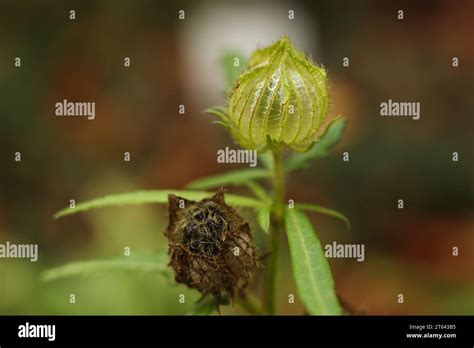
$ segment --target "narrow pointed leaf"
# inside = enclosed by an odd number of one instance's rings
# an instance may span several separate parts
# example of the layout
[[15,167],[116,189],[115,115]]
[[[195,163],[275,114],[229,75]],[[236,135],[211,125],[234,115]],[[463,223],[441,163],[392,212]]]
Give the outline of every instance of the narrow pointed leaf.
[[330,216],[338,219],[344,222],[345,223],[347,228],[350,229],[351,225],[349,219],[341,213],[335,210],[318,205],[310,203],[302,203],[300,204],[296,204],[295,206],[297,209],[310,211]]
[[271,197],[270,197],[262,186],[253,181],[248,181],[247,183],[246,181],[246,186],[250,189],[255,196],[262,201],[267,202],[271,202]]
[[322,136],[321,139],[314,143],[310,149],[306,152],[302,153],[296,153],[288,158],[285,164],[285,169],[288,171],[292,171],[303,168],[307,165],[309,161],[314,159],[319,158],[326,156],[330,149],[334,146],[339,142],[341,138],[346,125],[346,120],[339,117],[331,123],[326,131]]
[[270,208],[269,206],[265,206],[257,211],[257,220],[259,224],[263,231],[267,233],[269,232],[270,222]]
[[240,185],[249,181],[264,178],[270,177],[270,171],[265,169],[255,168],[250,169],[243,169],[231,171],[225,173],[212,176],[205,177],[194,181],[188,184],[185,188],[196,190],[202,190],[219,187],[227,185]]
[[168,259],[166,252],[162,252],[150,255],[124,256],[119,258],[107,260],[94,260],[70,263],[56,268],[49,269],[42,274],[42,279],[45,281],[51,281],[67,277],[89,275],[99,273],[119,271],[148,272],[153,272],[168,276],[171,274],[167,265]]
[[[191,200],[201,200],[207,197],[211,197],[213,194],[212,192],[198,191],[161,190],[151,190],[149,191],[140,191],[117,194],[113,194],[98,198],[76,204],[75,208],[66,208],[58,212],[54,216],[56,219],[64,216],[81,212],[91,209],[123,205],[132,205],[156,203],[167,204],[168,202],[168,195],[173,194]],[[261,207],[263,203],[253,198],[249,197],[230,194],[226,194],[225,198],[226,202],[230,205],[256,208]]]
[[338,302],[334,287],[334,283],[327,259],[325,258],[323,250],[310,222],[303,213],[295,209],[286,209],[285,222],[291,257],[293,272],[299,295],[304,303],[309,313],[313,315],[337,315],[341,314],[341,308]]

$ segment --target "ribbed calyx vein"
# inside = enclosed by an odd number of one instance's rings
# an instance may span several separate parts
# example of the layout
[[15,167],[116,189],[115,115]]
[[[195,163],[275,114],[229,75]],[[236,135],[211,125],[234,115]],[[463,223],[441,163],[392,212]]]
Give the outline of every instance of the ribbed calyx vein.
[[329,101],[325,69],[313,65],[300,53],[296,51],[286,36],[275,43],[265,48],[255,51],[252,56],[248,68],[239,78],[231,93],[228,112],[224,121],[234,137],[243,147],[251,149],[262,149],[266,147],[270,138],[273,143],[286,145],[298,151],[306,151],[311,145],[325,130],[330,120],[326,116]]

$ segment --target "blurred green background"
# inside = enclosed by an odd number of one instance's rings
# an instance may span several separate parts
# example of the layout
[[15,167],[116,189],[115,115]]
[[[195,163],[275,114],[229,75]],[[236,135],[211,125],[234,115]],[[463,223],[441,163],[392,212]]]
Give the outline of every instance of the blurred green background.
[[[53,221],[53,213],[68,205],[71,198],[80,201],[106,194],[141,189],[180,188],[190,180],[243,166],[218,165],[215,151],[234,144],[226,131],[200,110],[224,102],[224,77],[218,59],[230,50],[245,55],[287,33],[297,46],[329,71],[332,114],[343,114],[349,121],[343,141],[325,159],[315,162],[310,168],[289,178],[288,199],[314,202],[339,210],[351,219],[353,227],[349,232],[341,223],[322,216],[312,216],[321,243],[365,243],[366,261],[359,263],[352,259],[330,259],[337,290],[348,303],[368,314],[474,314],[473,125],[473,1],[275,1],[41,1],[0,1],[0,243],[39,243],[39,261],[0,259],[0,314],[188,314],[199,295],[154,274],[110,273],[43,283],[39,278],[41,271],[67,262],[120,256],[126,246],[134,253],[159,251],[167,247],[162,233],[167,223],[166,208],[153,205],[102,209]],[[280,259],[278,312],[282,314],[303,314],[302,303],[287,304],[288,293],[296,293],[287,254]],[[421,120],[379,117],[379,104],[387,99],[421,102]],[[53,104],[63,100],[96,102],[96,119],[55,117]],[[266,239],[253,223],[258,251],[266,250]],[[257,270],[251,288],[257,295],[261,287],[261,270]],[[21,57],[22,68],[14,68],[14,57]],[[178,304],[177,295],[186,294],[186,304]],[[131,162],[123,162],[123,152],[131,152]],[[405,200],[405,209],[397,210],[397,199]],[[459,68],[451,67],[452,57],[459,57]],[[404,293],[405,304],[396,303],[398,293]],[[404,9],[405,20],[398,21],[397,10]],[[186,106],[186,115],[177,114],[180,103]],[[350,162],[342,161],[342,152],[350,152]],[[14,152],[21,152],[22,162],[14,162]],[[178,10],[185,9],[185,20],[178,20]],[[452,246],[459,246],[459,256],[452,257]],[[124,56],[131,59],[131,67],[123,67]],[[350,67],[342,67],[343,56],[350,59]],[[453,151],[459,152],[459,162],[451,161]],[[70,293],[76,294],[76,304],[68,303]],[[76,10],[76,20],[69,20],[69,10]],[[288,10],[295,10],[295,20],[288,20]],[[224,313],[240,313],[238,309],[226,307]]]

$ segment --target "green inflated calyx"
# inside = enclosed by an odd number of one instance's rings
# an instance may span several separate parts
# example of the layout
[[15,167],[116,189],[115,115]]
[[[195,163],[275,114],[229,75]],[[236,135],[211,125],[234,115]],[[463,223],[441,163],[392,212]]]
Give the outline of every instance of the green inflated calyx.
[[210,111],[221,118],[221,123],[227,127],[236,141],[244,148],[262,150],[268,147],[286,145],[297,151],[306,151],[323,134],[331,120],[326,116],[329,102],[326,73],[324,69],[314,65],[301,53],[296,51],[289,39],[285,36],[275,43],[262,49],[256,50],[251,57],[247,70],[239,77],[231,92],[228,109],[215,109]]

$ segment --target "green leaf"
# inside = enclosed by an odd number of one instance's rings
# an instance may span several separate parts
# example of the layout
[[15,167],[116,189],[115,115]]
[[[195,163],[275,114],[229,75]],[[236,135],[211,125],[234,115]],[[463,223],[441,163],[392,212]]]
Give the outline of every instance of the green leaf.
[[247,169],[242,169],[231,171],[225,173],[212,176],[205,177],[194,181],[185,186],[186,188],[196,190],[200,190],[224,186],[227,185],[240,185],[252,180],[270,177],[271,175],[270,171],[265,169],[255,168],[251,168]]
[[262,201],[265,202],[271,202],[271,197],[270,197],[262,186],[253,181],[250,181],[246,182],[247,187],[251,190],[254,195]]
[[337,315],[341,314],[341,308],[338,302],[334,287],[334,283],[327,259],[325,258],[323,250],[310,222],[303,213],[294,208],[292,209],[286,209],[285,219],[286,229],[290,251],[294,276],[298,290],[300,296],[310,314],[315,315]]
[[[148,191],[140,191],[117,194],[113,194],[98,198],[76,204],[75,208],[66,208],[58,212],[54,216],[56,219],[64,216],[81,212],[91,209],[99,208],[122,205],[131,205],[155,203],[168,204],[168,195],[173,194],[191,200],[200,200],[212,196],[213,192],[197,191],[161,190],[150,190]],[[263,203],[253,198],[249,197],[230,194],[225,194],[225,201],[230,205],[255,208],[261,207]]]
[[[220,64],[223,71],[225,75],[225,83],[226,89],[230,89],[234,84],[241,73],[245,70],[247,63],[247,59],[241,55],[234,52],[228,52],[222,56],[220,60]],[[235,67],[235,58],[239,58],[239,65]]]
[[303,203],[299,204],[294,205],[297,209],[310,211],[330,216],[338,219],[344,222],[345,223],[347,228],[350,229],[351,225],[349,219],[341,213],[332,209],[327,208],[322,206],[310,203]]
[[257,211],[257,220],[259,224],[263,231],[267,233],[269,232],[270,222],[270,210],[271,212],[270,206],[265,206],[258,210]]
[[293,171],[305,167],[310,160],[326,156],[330,149],[338,143],[341,138],[347,122],[344,118],[339,117],[332,122],[326,131],[322,136],[320,140],[314,143],[312,147],[306,152],[302,153],[296,153],[288,158],[285,164],[285,169],[288,171]]
[[77,276],[116,271],[152,272],[161,274],[167,276],[171,275],[167,264],[169,259],[166,252],[159,253],[148,255],[124,256],[119,258],[107,260],[96,260],[77,262],[71,263],[48,270],[43,273],[42,276],[43,281],[51,281],[66,277]]

